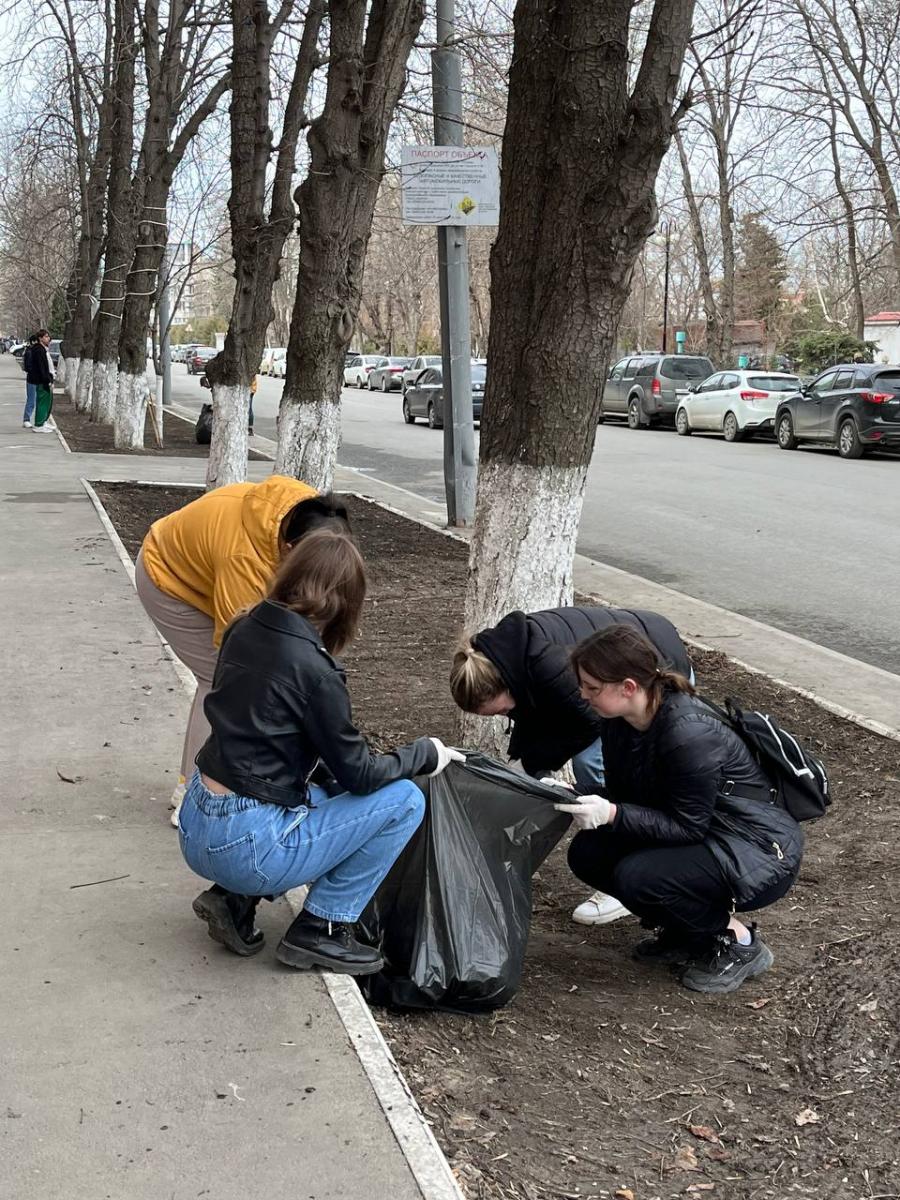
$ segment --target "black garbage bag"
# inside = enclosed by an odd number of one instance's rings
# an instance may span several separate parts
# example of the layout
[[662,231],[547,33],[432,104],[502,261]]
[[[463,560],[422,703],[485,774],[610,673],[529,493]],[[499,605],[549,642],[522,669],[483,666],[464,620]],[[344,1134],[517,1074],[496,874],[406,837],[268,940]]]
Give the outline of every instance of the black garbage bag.
[[434,1008],[465,1012],[483,1012],[506,1005],[518,989],[529,932],[532,909],[531,876],[568,829],[571,818],[554,810],[559,793],[481,754],[470,753],[465,764],[454,763],[437,778],[416,780],[426,793],[426,817],[361,916],[360,924],[366,940],[381,947],[387,963],[382,973],[360,979],[360,986],[372,1003],[417,1008]]
[[203,403],[195,428],[195,439],[197,443],[207,445],[211,443],[212,430],[213,426],[213,407],[212,403]]

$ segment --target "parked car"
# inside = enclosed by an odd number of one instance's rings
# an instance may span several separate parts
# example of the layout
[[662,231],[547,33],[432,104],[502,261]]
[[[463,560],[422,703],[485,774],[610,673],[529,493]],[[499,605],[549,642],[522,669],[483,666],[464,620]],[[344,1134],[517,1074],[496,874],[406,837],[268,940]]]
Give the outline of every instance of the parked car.
[[381,360],[383,356],[375,355],[356,355],[351,358],[344,368],[344,385],[362,388],[367,387],[369,374]]
[[277,348],[272,356],[269,373],[272,377],[284,379],[286,374],[286,370],[287,352],[286,348]]
[[785,393],[796,393],[800,387],[799,377],[788,373],[736,370],[715,373],[700,384],[690,386],[690,394],[680,402],[675,419],[676,430],[682,437],[697,431],[721,432],[727,442],[735,442],[762,432],[773,433],[776,408]]
[[401,391],[405,394],[408,387],[412,385],[425,368],[442,366],[442,355],[419,355],[412,360],[402,374],[401,379]]
[[[444,404],[442,371],[441,366],[426,368],[403,396],[402,411],[406,424],[414,424],[418,416],[425,417],[430,428],[439,429],[443,427],[444,417]],[[473,417],[476,422],[480,423],[486,379],[486,367],[484,363],[473,362],[471,366]]]
[[47,348],[54,366],[54,368],[57,368],[61,349],[61,339],[52,339]]
[[381,357],[368,376],[368,386],[370,390],[380,389],[383,393],[392,390],[402,390],[402,376],[405,368],[409,366],[413,359],[406,357]]
[[793,450],[801,443],[836,443],[841,458],[858,459],[868,450],[878,447],[900,449],[900,365],[849,364],[826,369],[802,390],[780,402],[775,417],[776,438],[780,449]]
[[699,383],[713,374],[714,369],[711,361],[705,356],[648,354],[640,354],[621,359],[609,369],[601,400],[600,422],[609,416],[626,418],[629,428],[638,429],[673,419],[680,401],[688,396],[689,385]]
[[286,347],[267,347],[263,354],[260,367],[259,374],[264,375],[268,375],[272,374],[272,369],[276,355],[281,354],[286,355]]
[[187,369],[187,373],[190,375],[203,373],[207,363],[220,352],[214,347],[208,347],[200,346],[193,349],[189,354],[186,361]]
[[202,346],[198,343],[187,343],[171,347],[171,359],[173,362],[186,363],[193,352]]

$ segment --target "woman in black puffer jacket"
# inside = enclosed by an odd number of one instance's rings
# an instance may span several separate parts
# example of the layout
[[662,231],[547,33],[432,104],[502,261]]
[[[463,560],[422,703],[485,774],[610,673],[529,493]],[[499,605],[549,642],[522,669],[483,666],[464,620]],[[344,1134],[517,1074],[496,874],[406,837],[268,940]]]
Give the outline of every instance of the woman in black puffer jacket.
[[762,908],[785,896],[798,876],[804,836],[791,816],[772,802],[769,782],[742,740],[702,702],[685,676],[659,669],[655,648],[633,628],[618,626],[584,640],[572,654],[583,697],[605,721],[602,733],[607,795],[581,796],[576,803],[557,806],[572,813],[580,831],[569,846],[569,866],[579,878],[613,896],[658,934],[637,944],[637,959],[682,965],[681,982],[696,991],[726,993],[769,968],[774,958],[753,925],[748,928],[733,914]]

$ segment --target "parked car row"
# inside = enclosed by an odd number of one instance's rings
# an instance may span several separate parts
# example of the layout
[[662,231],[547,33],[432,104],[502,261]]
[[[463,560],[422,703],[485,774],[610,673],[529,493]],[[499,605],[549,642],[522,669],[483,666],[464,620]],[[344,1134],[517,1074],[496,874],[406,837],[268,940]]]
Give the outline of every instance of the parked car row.
[[[430,429],[442,429],[444,421],[444,403],[442,366],[438,365],[423,369],[411,385],[407,387],[403,395],[402,410],[404,421],[408,424],[414,424],[419,417],[425,418]],[[475,422],[480,422],[486,381],[486,364],[480,360],[472,360],[471,369],[473,415]]]
[[610,368],[601,400],[600,421],[621,416],[635,430],[659,424],[672,424],[682,437],[695,432],[720,432],[729,443],[747,439],[757,434],[773,436],[781,449],[792,450],[804,443],[836,444],[840,457],[859,458],[870,448],[900,449],[900,365],[857,364],[830,367],[807,382],[788,372],[738,369],[715,372],[709,359],[703,356],[644,354],[625,357]]

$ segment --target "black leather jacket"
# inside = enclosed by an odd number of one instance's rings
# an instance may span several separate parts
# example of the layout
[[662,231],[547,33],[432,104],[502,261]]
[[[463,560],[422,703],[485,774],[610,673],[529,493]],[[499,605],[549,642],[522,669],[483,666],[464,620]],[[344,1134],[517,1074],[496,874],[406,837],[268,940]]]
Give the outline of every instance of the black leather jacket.
[[602,733],[607,795],[619,806],[612,829],[652,845],[707,844],[719,863],[737,908],[787,876],[795,876],[803,854],[803,834],[790,814],[770,801],[768,780],[741,739],[697,698],[669,692],[647,731],[640,733],[622,719],[608,720]]
[[344,671],[326,650],[317,631],[306,619],[278,603],[264,600],[225,630],[211,691],[203,706],[213,731],[195,760],[203,774],[241,795],[290,807],[308,802],[308,783],[320,762],[326,770],[315,778],[331,791],[366,795],[395,780],[430,772],[437,766],[437,752],[432,742],[424,737],[389,754],[374,754],[354,724]]
[[656,647],[663,664],[689,677],[691,672],[690,659],[674,625],[664,617],[653,612],[597,606],[591,607],[565,607],[526,614],[518,610],[507,615],[495,627],[479,632],[472,643],[495,664],[516,704],[511,716],[513,727],[507,751],[512,759],[519,759],[528,774],[557,769],[600,737],[603,721],[580,695],[579,683],[569,663],[569,653],[575,645],[594,633],[617,624],[629,624],[647,637]]

